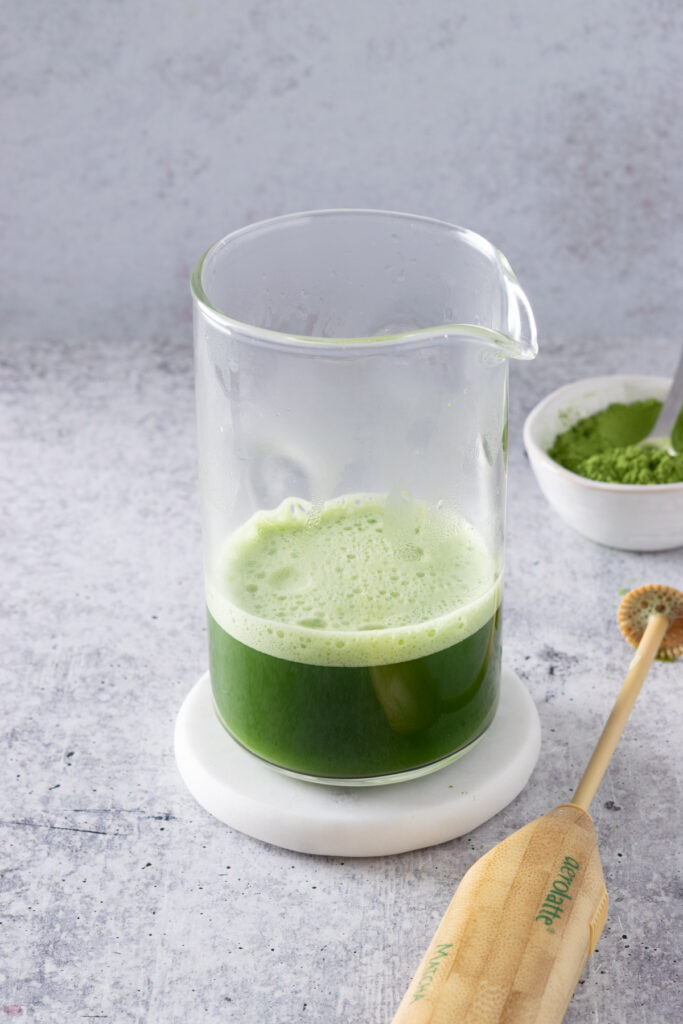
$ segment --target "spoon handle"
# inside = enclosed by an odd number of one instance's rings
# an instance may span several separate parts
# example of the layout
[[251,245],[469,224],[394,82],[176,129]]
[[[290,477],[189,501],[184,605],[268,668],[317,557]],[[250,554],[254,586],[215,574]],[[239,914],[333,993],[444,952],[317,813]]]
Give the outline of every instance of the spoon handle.
[[677,368],[668,394],[663,404],[656,422],[645,441],[655,438],[669,438],[674,425],[683,405],[683,347],[682,349]]

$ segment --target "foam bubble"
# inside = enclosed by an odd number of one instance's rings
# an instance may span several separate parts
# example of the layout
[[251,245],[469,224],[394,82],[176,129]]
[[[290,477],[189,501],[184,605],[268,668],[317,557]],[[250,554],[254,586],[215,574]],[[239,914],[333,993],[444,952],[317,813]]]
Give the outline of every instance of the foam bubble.
[[481,538],[468,522],[424,503],[403,498],[398,513],[395,502],[376,495],[349,495],[314,508],[301,499],[288,499],[274,510],[258,512],[228,539],[207,582],[207,604],[214,619],[236,639],[266,654],[310,664],[345,666],[379,665],[422,657],[457,643],[487,623],[500,601],[500,578]]

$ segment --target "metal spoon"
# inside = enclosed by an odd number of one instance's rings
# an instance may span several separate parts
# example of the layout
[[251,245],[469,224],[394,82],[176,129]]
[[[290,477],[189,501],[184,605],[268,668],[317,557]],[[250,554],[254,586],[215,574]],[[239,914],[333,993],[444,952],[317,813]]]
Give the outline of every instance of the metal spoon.
[[641,447],[655,447],[665,449],[671,456],[677,453],[671,437],[672,430],[679,416],[683,410],[683,349],[682,349],[677,368],[668,394],[663,404],[656,422],[649,434],[639,443]]

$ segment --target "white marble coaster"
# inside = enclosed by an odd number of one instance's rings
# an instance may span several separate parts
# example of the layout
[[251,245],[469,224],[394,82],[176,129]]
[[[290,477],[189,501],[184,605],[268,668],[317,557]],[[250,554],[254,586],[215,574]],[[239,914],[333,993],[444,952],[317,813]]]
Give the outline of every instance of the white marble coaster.
[[469,832],[501,810],[523,789],[536,763],[540,748],[540,729],[537,711],[525,686],[510,669],[502,669],[500,704],[494,721],[482,739],[462,758],[421,778],[397,783],[359,787],[337,786],[300,781],[279,772],[248,753],[230,737],[216,718],[208,673],[197,682],[181,706],[175,729],[175,755],[180,774],[194,798],[217,819],[255,838],[287,849],[314,854],[341,856],[376,856],[394,854],[435,845]]

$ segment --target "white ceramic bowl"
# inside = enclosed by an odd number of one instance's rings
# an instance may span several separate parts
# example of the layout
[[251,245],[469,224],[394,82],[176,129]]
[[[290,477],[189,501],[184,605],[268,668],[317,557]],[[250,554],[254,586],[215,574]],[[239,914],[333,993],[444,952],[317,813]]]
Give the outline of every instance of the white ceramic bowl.
[[536,406],[526,419],[524,430],[524,442],[534,474],[547,501],[569,525],[590,540],[612,547],[636,551],[665,550],[683,545],[683,483],[645,486],[596,482],[572,473],[546,455],[556,436],[582,419],[616,402],[628,403],[647,398],[665,399],[672,381],[659,377],[614,375],[576,381],[553,392]]

